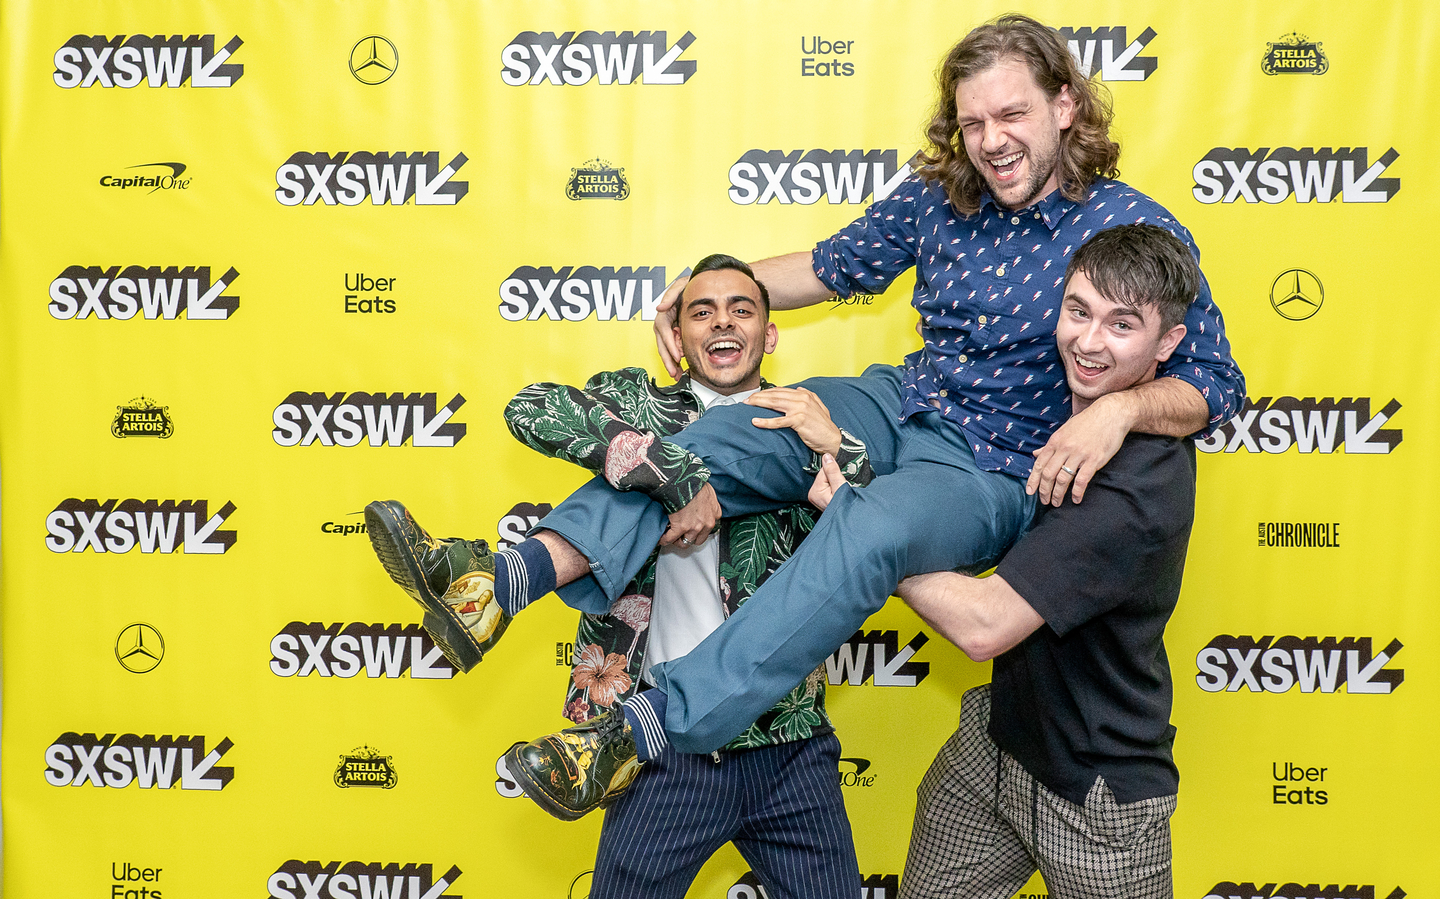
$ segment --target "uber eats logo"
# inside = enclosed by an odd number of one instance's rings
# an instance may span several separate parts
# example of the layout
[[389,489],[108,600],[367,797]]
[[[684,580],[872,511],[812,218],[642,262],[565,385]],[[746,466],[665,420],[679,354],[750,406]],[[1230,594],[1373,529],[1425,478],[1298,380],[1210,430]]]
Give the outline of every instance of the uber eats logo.
[[325,863],[292,859],[280,865],[267,881],[268,899],[354,899],[359,896],[368,899],[463,899],[462,894],[445,892],[461,877],[462,870],[453,865],[438,879],[434,877],[432,863],[365,863],[357,861]]
[[467,425],[449,420],[466,401],[459,393],[437,410],[436,392],[402,394],[366,393],[362,392],[310,393],[296,391],[274,409],[272,438],[278,445],[286,447],[311,445],[354,447],[364,440],[370,446],[402,446],[408,441],[415,447],[452,447],[465,437]]
[[179,88],[187,82],[194,88],[230,87],[243,76],[244,65],[227,62],[244,42],[236,35],[215,52],[216,34],[185,36],[118,35],[114,37],[75,35],[55,52],[53,80],[60,88],[112,87],[131,88],[139,86]]
[[696,73],[696,61],[679,59],[696,38],[688,31],[672,45],[667,42],[667,32],[601,32],[590,31],[557,33],[525,31],[519,34],[501,50],[503,83],[512,86],[538,85],[544,83],[555,85],[582,85],[596,79],[602,85],[634,83],[673,85],[683,84]]
[[362,674],[369,678],[397,678],[408,672],[411,679],[451,679],[455,670],[419,625],[338,623],[327,625],[294,621],[275,635],[270,642],[270,671],[279,677],[304,677],[309,676],[351,678]]
[[239,304],[238,296],[226,294],[240,274],[229,266],[218,279],[212,280],[211,266],[91,266],[69,265],[49,284],[48,312],[57,320],[108,319],[128,320],[139,316],[147,320],[175,320],[183,316],[190,320],[226,320],[235,313]]
[[71,498],[63,501],[47,516],[45,544],[50,551],[58,553],[91,551],[97,553],[126,553],[136,549],[144,553],[225,554],[237,541],[237,532],[220,528],[237,509],[233,502],[227,502],[212,516],[207,500],[143,500],[135,499],[98,501]]
[[1297,203],[1328,203],[1336,199],[1349,203],[1384,203],[1393,198],[1400,190],[1400,178],[1381,177],[1398,158],[1398,152],[1390,147],[1376,162],[1369,163],[1369,148],[1261,148],[1254,150],[1216,147],[1193,166],[1194,185],[1192,193],[1196,200],[1206,204],[1235,202],[1277,204],[1292,196]]
[[1144,81],[1155,72],[1158,63],[1156,57],[1139,55],[1158,34],[1149,26],[1133,41],[1127,40],[1127,26],[1111,26],[1096,28],[1061,27],[1057,29],[1085,76],[1089,78],[1098,70],[1101,80],[1106,82],[1123,81]]
[[929,676],[930,663],[909,661],[930,640],[923,632],[918,634],[904,647],[899,646],[897,630],[882,631],[858,631],[825,661],[828,683],[835,686],[844,683],[859,686],[870,680],[876,686],[914,687]]
[[220,791],[227,787],[235,775],[233,767],[218,766],[218,762],[234,745],[227,737],[207,752],[205,736],[107,735],[100,737],[93,733],[81,734],[67,731],[45,749],[45,781],[53,786],[85,786],[124,788],[134,783],[140,789],[171,789]]
[[1196,447],[1203,452],[1240,452],[1278,454],[1287,452],[1292,446],[1301,453],[1389,454],[1403,441],[1403,430],[1383,428],[1403,406],[1394,398],[1372,415],[1370,397],[1326,398],[1263,397],[1259,399],[1247,398],[1244,407],[1228,422],[1209,436],[1196,441]]
[[1404,669],[1386,667],[1404,646],[1394,638],[1378,653],[1372,652],[1372,637],[1261,637],[1220,635],[1211,640],[1196,656],[1196,684],[1206,692],[1235,692],[1246,689],[1254,693],[1285,693],[1298,686],[1302,693],[1336,693],[1342,685],[1348,694],[1390,694],[1404,682]]
[[[1306,884],[1287,882],[1282,885],[1272,882],[1258,885],[1253,882],[1238,882],[1222,881],[1213,886],[1203,899],[1376,899],[1377,891],[1374,885],[1349,884],[1344,886],[1334,883],[1323,886],[1317,882]],[[1403,899],[1407,894],[1398,885],[1383,899]]]
[[521,266],[500,284],[500,316],[508,321],[537,321],[543,316],[552,321],[580,321],[593,317],[601,321],[634,319],[638,314],[644,321],[651,321],[666,285],[665,267],[603,267],[585,266],[560,268]]
[[284,206],[312,205],[316,204],[356,206],[368,199],[372,205],[405,205],[412,200],[415,205],[454,205],[468,194],[468,181],[451,181],[468,160],[462,152],[441,167],[439,151],[395,152],[342,152],[332,154],[296,152],[276,170],[276,199]]
[[912,171],[908,163],[899,163],[897,149],[875,150],[827,151],[818,149],[785,151],[751,149],[730,167],[728,197],[736,204],[745,205],[770,203],[810,205],[824,198],[829,204],[863,204],[871,195],[878,201],[888,196]]

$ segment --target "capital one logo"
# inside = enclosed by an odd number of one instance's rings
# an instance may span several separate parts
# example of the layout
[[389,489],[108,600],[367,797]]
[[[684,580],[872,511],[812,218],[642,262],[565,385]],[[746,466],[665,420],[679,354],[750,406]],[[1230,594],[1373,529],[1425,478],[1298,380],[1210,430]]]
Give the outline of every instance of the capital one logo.
[[1207,204],[1236,202],[1278,204],[1293,196],[1297,203],[1328,203],[1336,199],[1348,203],[1386,203],[1400,190],[1400,178],[1381,177],[1398,158],[1398,152],[1390,147],[1375,163],[1369,163],[1369,148],[1302,148],[1279,147],[1274,149],[1214,148],[1195,164],[1192,171],[1194,182],[1192,194],[1198,202]]
[[1378,654],[1372,651],[1372,637],[1261,637],[1220,635],[1211,640],[1196,656],[1196,684],[1205,692],[1237,692],[1245,688],[1254,693],[1285,693],[1298,686],[1302,693],[1337,693],[1342,685],[1348,694],[1390,694],[1404,682],[1404,669],[1386,667],[1404,647],[1398,639],[1392,639]]
[[66,732],[45,749],[45,781],[53,786],[90,786],[121,789],[134,784],[140,789],[170,789],[177,785],[183,790],[219,791],[228,786],[234,776],[234,768],[219,766],[218,762],[234,745],[227,737],[207,752],[205,736],[104,735]]
[[882,631],[858,631],[825,660],[828,683],[832,685],[847,684],[858,686],[870,681],[875,686],[914,687],[928,677],[930,666],[928,662],[910,661],[929,639],[922,631],[901,648],[896,630]]
[[401,394],[367,393],[363,392],[309,393],[297,391],[290,394],[272,413],[272,438],[277,445],[287,447],[312,445],[354,447],[364,440],[371,447],[404,445],[408,441],[414,447],[453,447],[465,437],[467,425],[449,420],[466,401],[459,393],[437,410],[436,392]]
[[1244,451],[1254,453],[1281,454],[1294,446],[1297,452],[1327,454],[1342,450],[1347,454],[1390,454],[1403,441],[1403,430],[1383,428],[1403,406],[1394,399],[1372,415],[1370,398],[1302,398],[1288,397],[1251,399],[1247,397],[1244,407],[1227,423],[1207,437],[1196,441],[1196,448],[1208,453]]
[[230,87],[244,75],[244,65],[227,62],[244,42],[237,36],[232,37],[219,51],[215,52],[216,34],[185,36],[118,35],[114,37],[75,35],[54,53],[53,82],[61,88],[115,87],[132,88],[144,83],[150,87],[178,88],[187,83],[194,88]]
[[110,319],[128,320],[139,316],[146,320],[175,320],[183,316],[189,320],[226,320],[238,310],[239,297],[225,294],[240,274],[229,266],[221,277],[212,281],[210,266],[108,266],[69,265],[49,285],[47,311],[57,320]]
[[276,200],[287,207],[312,204],[356,206],[368,199],[373,206],[386,205],[455,205],[468,194],[468,181],[451,181],[468,160],[462,152],[441,167],[439,151],[395,152],[342,152],[332,154],[296,152],[276,170]]
[[1061,27],[1057,29],[1087,79],[1098,70],[1102,81],[1144,81],[1155,72],[1158,64],[1156,57],[1139,55],[1158,34],[1149,26],[1133,41],[1127,40],[1127,26],[1112,26],[1096,28]]
[[502,82],[511,86],[548,84],[577,86],[596,80],[603,85],[632,83],[670,85],[684,84],[696,73],[696,61],[679,59],[696,38],[688,31],[672,45],[668,44],[666,32],[599,32],[591,31],[556,33],[526,31],[516,35],[502,50]]
[[730,168],[728,195],[732,202],[741,205],[763,205],[772,201],[782,204],[812,205],[823,198],[830,204],[861,204],[872,195],[876,201],[884,199],[912,172],[908,163],[899,164],[897,149],[875,150],[827,151],[818,149],[785,151],[752,149],[743,154]]
[[461,877],[462,870],[453,865],[439,879],[434,876],[434,866],[430,863],[365,863],[357,861],[325,863],[292,859],[279,866],[267,880],[267,899],[354,899],[362,896],[369,899],[463,899],[462,894],[445,892]]

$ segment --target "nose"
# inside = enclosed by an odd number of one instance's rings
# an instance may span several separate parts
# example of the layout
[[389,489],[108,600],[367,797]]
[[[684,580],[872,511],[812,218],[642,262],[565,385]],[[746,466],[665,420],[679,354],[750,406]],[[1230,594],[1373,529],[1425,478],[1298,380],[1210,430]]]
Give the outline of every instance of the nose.
[[727,330],[732,328],[733,324],[730,313],[727,309],[721,308],[716,310],[715,314],[711,317],[711,326],[713,330]]
[[1103,333],[1103,326],[1097,321],[1092,320],[1084,326],[1077,337],[1076,348],[1083,353],[1089,354],[1099,352],[1104,348]]
[[1003,147],[1006,140],[999,123],[990,121],[986,121],[983,127],[981,150],[987,153],[995,152]]

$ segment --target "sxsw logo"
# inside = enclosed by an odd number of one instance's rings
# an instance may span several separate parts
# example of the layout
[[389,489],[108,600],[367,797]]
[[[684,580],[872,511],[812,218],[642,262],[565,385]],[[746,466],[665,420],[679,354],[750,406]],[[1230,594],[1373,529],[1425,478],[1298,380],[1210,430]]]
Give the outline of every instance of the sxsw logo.
[[1253,693],[1284,693],[1299,685],[1301,693],[1336,693],[1343,684],[1348,694],[1390,694],[1404,682],[1404,669],[1385,667],[1403,647],[1395,638],[1378,654],[1372,652],[1372,637],[1323,638],[1286,636],[1281,638],[1220,635],[1211,640],[1196,656],[1196,684],[1206,692],[1236,692],[1246,687]]
[[93,733],[81,734],[66,732],[45,749],[45,781],[53,786],[84,786],[123,788],[134,782],[140,789],[170,789],[177,785],[183,790],[221,791],[233,780],[234,768],[216,765],[234,745],[227,737],[207,753],[205,736],[164,736],[125,734],[118,737],[114,733],[99,737]]
[[268,899],[357,899],[464,899],[460,893],[445,893],[463,873],[454,864],[437,880],[433,874],[434,866],[429,863],[363,863],[358,861],[322,863],[318,861],[302,862],[296,858],[281,864],[267,880]]
[[323,677],[353,678],[363,672],[366,677],[396,679],[408,671],[411,679],[451,679],[455,670],[419,625],[339,624],[326,625],[293,621],[270,640],[270,670],[278,677],[305,677],[313,674]]
[[599,321],[640,319],[651,322],[666,285],[665,267],[602,267],[586,266],[561,268],[521,266],[500,284],[500,316],[508,321],[537,321],[543,316],[552,321],[582,321],[592,316]]
[[1138,56],[1158,34],[1149,26],[1133,41],[1127,41],[1127,29],[1124,25],[1095,28],[1061,27],[1057,29],[1087,79],[1094,74],[1098,63],[1100,79],[1106,82],[1147,80],[1157,69],[1157,59],[1152,56]]
[[1247,398],[1244,407],[1227,423],[1207,437],[1196,441],[1197,449],[1207,453],[1244,451],[1255,453],[1279,454],[1288,451],[1292,445],[1301,453],[1332,453],[1342,449],[1347,454],[1390,454],[1403,441],[1403,430],[1383,428],[1402,406],[1393,399],[1372,416],[1370,398],[1279,398],[1263,397],[1258,400]]
[[515,505],[500,520],[497,527],[498,534],[497,549],[508,549],[524,540],[528,531],[553,510],[553,506],[548,503],[534,504],[521,502]]
[[92,551],[96,553],[126,553],[138,547],[142,553],[173,553],[178,549],[187,554],[225,554],[237,541],[237,531],[219,529],[237,509],[233,503],[227,502],[212,516],[207,500],[143,500],[135,499],[98,501],[70,498],[61,502],[46,518],[46,548],[57,553]]
[[1328,203],[1335,199],[1348,203],[1384,203],[1393,198],[1400,190],[1400,179],[1381,177],[1398,158],[1399,153],[1390,147],[1374,164],[1369,163],[1369,148],[1260,148],[1253,151],[1243,148],[1228,149],[1216,147],[1193,166],[1193,197],[1202,204],[1231,203],[1240,198],[1247,203],[1279,204],[1293,195],[1297,203]]
[[49,285],[49,313],[58,320],[73,320],[89,318],[130,320],[138,314],[147,320],[175,320],[183,314],[188,320],[226,320],[238,309],[239,297],[225,294],[240,274],[229,266],[220,278],[212,281],[210,266],[167,267],[130,265],[109,267],[69,265]]
[[94,86],[132,88],[144,81],[150,87],[179,88],[188,81],[193,88],[230,87],[243,76],[244,65],[226,62],[244,42],[238,36],[232,37],[217,54],[215,50],[216,34],[172,36],[119,35],[115,37],[75,35],[55,52],[53,80],[60,88],[90,87]]
[[751,149],[730,167],[728,197],[738,205],[765,204],[773,200],[782,204],[812,205],[824,197],[829,204],[861,204],[872,195],[876,201],[886,198],[911,172],[910,165],[898,163],[898,150],[875,150],[827,151],[818,149],[785,151]]
[[495,768],[496,773],[495,788],[501,797],[509,799],[519,798],[525,795],[515,776],[509,771],[504,752],[497,758]]
[[311,445],[354,447],[364,440],[371,446],[402,446],[408,441],[415,447],[453,447],[465,437],[467,427],[464,423],[451,423],[450,419],[466,401],[459,393],[437,410],[436,392],[401,394],[368,393],[360,392],[327,394],[323,392],[308,393],[296,391],[274,409],[272,437],[276,444],[286,447]]
[[439,151],[395,152],[342,152],[332,154],[296,152],[276,170],[276,199],[285,207],[311,204],[357,206],[368,198],[372,205],[404,205],[413,199],[414,205],[455,205],[468,193],[468,181],[450,181],[468,160],[462,152],[441,167]]
[[873,678],[873,686],[891,686],[914,687],[928,677],[930,666],[927,662],[909,661],[930,639],[923,632],[918,634],[904,647],[899,646],[897,630],[862,632],[858,631],[827,658],[825,663],[828,681],[830,685],[848,684],[858,686]]
[[635,83],[673,85],[683,84],[695,74],[697,62],[678,58],[696,39],[688,30],[674,45],[668,45],[666,32],[600,32],[591,31],[556,33],[526,31],[515,36],[501,51],[503,83],[512,86],[537,85],[543,83],[558,85],[581,85],[597,79],[601,85]]
[[[896,899],[899,895],[899,874],[874,874],[866,876],[862,881],[858,899]],[[768,894],[753,871],[748,871],[726,892],[726,899],[768,899]]]
[[[1352,884],[1342,887],[1335,883],[1322,887],[1317,881],[1306,885],[1294,882],[1289,882],[1277,887],[1275,882],[1258,885],[1253,882],[1240,883],[1225,881],[1214,885],[1203,899],[1376,899],[1376,887],[1372,885],[1360,885]],[[1404,899],[1406,892],[1397,886],[1384,899]]]

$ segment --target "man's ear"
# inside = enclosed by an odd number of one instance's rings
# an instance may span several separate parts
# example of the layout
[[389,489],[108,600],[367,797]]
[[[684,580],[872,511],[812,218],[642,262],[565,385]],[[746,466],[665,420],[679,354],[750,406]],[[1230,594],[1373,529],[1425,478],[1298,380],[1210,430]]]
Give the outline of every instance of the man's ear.
[[1163,362],[1169,358],[1181,340],[1187,332],[1186,326],[1182,323],[1173,327],[1161,337],[1155,358],[1157,362]]
[[1073,122],[1075,110],[1075,102],[1069,91],[1069,84],[1062,86],[1059,94],[1051,101],[1056,113],[1057,123],[1061,131],[1068,129]]
[[772,322],[767,322],[765,333],[764,352],[767,354],[773,353],[778,345],[778,327]]

